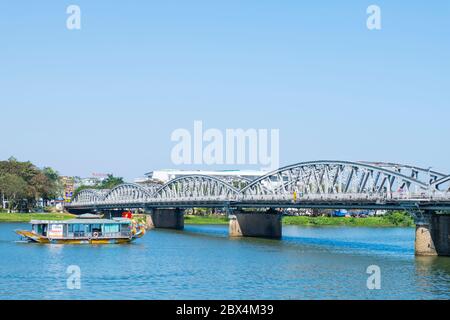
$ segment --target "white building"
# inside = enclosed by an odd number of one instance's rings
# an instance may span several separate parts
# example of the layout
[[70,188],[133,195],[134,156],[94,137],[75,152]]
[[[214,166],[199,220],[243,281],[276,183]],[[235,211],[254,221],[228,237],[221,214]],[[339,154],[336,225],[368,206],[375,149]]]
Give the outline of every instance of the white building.
[[104,178],[94,177],[80,178],[76,178],[78,177],[74,178],[75,182],[75,189],[82,186],[91,187],[93,187],[99,184],[103,181],[106,179]]
[[180,177],[192,175],[203,175],[215,177],[220,179],[224,179],[232,177],[245,178],[243,179],[253,180],[266,174],[266,171],[246,170],[233,170],[213,171],[191,170],[175,170],[167,169],[165,170],[153,171],[146,174],[145,173],[145,177],[135,179],[134,182],[137,183],[142,184],[154,182],[161,183],[165,183],[169,181]]

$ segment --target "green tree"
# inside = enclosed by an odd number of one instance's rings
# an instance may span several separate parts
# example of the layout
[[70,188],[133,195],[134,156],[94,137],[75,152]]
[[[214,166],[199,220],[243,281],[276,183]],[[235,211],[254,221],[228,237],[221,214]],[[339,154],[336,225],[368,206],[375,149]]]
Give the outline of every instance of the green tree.
[[53,182],[57,182],[60,180],[60,176],[58,172],[55,170],[49,167],[44,167],[42,170],[43,174],[51,181]]
[[47,199],[57,198],[58,196],[62,196],[64,187],[60,177],[59,172],[49,167],[43,167],[42,172],[46,177],[48,181],[47,182],[47,189],[45,194]]
[[124,183],[124,179],[121,177],[115,177],[111,174],[109,174],[107,178],[100,183],[99,188],[100,189],[111,189],[119,185]]
[[20,205],[23,200],[27,197],[28,185],[24,179],[14,174],[7,173],[0,175],[0,192],[2,195],[2,205],[3,207],[4,199],[8,199],[8,204],[6,208],[5,207],[2,209],[8,209],[9,211],[17,209]]
[[41,198],[48,200],[56,197],[61,191],[61,186],[59,180],[59,174],[54,170],[48,167],[41,170],[30,162],[19,162],[16,158],[12,157],[5,161],[0,161],[0,176],[2,179],[2,188],[0,191],[1,200],[5,199],[17,207],[19,202],[26,204],[27,209],[31,209],[36,206],[37,201]]
[[401,211],[395,211],[387,214],[382,218],[388,222],[389,223],[398,226],[408,227],[414,225],[414,220],[408,213]]

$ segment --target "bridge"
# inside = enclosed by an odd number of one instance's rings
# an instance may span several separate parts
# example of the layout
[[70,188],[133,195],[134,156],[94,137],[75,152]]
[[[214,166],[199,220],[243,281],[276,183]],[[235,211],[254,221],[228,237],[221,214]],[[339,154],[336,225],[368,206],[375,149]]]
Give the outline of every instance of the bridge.
[[202,175],[193,175],[177,178],[163,185],[155,184],[147,186],[126,183],[111,190],[83,190],[74,198],[72,203],[66,205],[67,210],[74,213],[93,211],[100,212],[110,212],[116,210],[144,209],[149,215],[150,223],[157,227],[175,228],[180,229],[184,228],[183,211],[189,208],[219,208],[226,211],[230,219],[230,236],[254,236],[280,238],[282,233],[281,226],[282,210],[287,209],[303,208],[336,209],[405,210],[413,216],[417,224],[416,251],[417,255],[450,255],[450,214],[450,175],[428,169],[407,165],[379,162],[321,161],[310,161],[296,164],[279,169],[252,181],[239,177],[228,177],[223,179]]

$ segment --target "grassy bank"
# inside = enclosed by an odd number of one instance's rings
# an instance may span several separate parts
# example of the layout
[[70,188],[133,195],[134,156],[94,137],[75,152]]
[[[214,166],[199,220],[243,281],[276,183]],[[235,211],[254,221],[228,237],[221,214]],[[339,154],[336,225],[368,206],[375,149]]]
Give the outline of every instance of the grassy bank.
[[[364,227],[410,227],[414,226],[414,220],[408,215],[401,212],[395,212],[384,216],[378,217],[356,218],[332,217],[318,217],[296,216],[288,216],[283,218],[283,225],[312,226],[341,226]],[[32,220],[53,220],[57,221],[70,219],[76,217],[70,214],[48,213],[34,213],[30,214],[24,213],[0,213],[0,222],[29,222]],[[228,225],[228,218],[223,216],[217,215],[197,216],[185,215],[185,224],[190,225]],[[145,216],[136,217],[139,222],[145,223]]]
[[55,220],[53,221],[67,220],[75,217],[69,214],[49,213],[0,213],[0,222],[29,222],[32,220]]
[[[413,227],[414,223],[413,219],[405,213],[399,212],[395,212],[384,216],[377,217],[357,218],[331,217],[318,217],[296,216],[288,216],[283,218],[283,224],[286,225],[313,226],[341,226],[364,227]],[[190,225],[215,224],[224,225],[228,224],[228,220],[226,217],[209,215],[210,216],[185,216],[185,224]]]
[[185,224],[200,225],[211,224],[227,225],[229,222],[228,218],[224,216],[214,215],[202,216],[198,216],[186,215],[185,218]]
[[308,217],[303,216],[299,217],[283,217],[283,224],[288,225],[316,226],[340,226],[363,227],[410,227],[414,226],[414,222],[412,218],[406,218],[401,220],[397,220],[386,217],[378,217],[356,218],[332,217]]

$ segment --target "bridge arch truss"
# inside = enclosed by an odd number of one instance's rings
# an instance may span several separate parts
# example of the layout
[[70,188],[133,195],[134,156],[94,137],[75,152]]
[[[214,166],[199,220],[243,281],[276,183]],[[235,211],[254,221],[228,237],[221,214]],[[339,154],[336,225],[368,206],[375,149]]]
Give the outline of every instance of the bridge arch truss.
[[230,184],[220,179],[214,177],[203,175],[191,175],[178,178],[170,181],[157,190],[153,196],[154,200],[161,201],[161,200],[170,201],[174,200],[177,201],[189,199],[203,200],[207,201],[212,200],[228,200],[233,198],[239,194],[239,190]]
[[101,201],[101,202],[105,204],[109,204],[128,203],[126,202],[135,203],[144,203],[150,199],[153,195],[153,189],[144,187],[138,184],[126,183],[128,184],[123,184],[116,187],[109,191]]
[[428,188],[428,184],[410,176],[381,167],[366,163],[342,161],[313,161],[300,163],[282,168],[257,179],[241,191],[244,195],[250,195],[254,196],[263,195],[290,195],[294,193],[303,194],[390,194],[397,192],[412,193],[410,192],[420,193],[425,192]]
[[330,206],[345,206],[346,203],[354,204],[369,203],[383,208],[383,201],[391,201],[390,205],[431,201],[441,201],[450,204],[450,176],[438,172],[412,166],[388,163],[337,161],[324,160],[299,163],[276,170],[252,181],[241,177],[221,178],[203,175],[192,175],[176,178],[163,185],[157,184],[146,186],[128,183],[120,185],[111,190],[82,190],[68,206],[75,208],[101,207],[111,208],[115,206],[122,208],[169,206],[207,206],[224,207],[232,203],[236,205],[260,207],[282,204],[287,207],[293,203],[299,208],[299,200],[305,205],[326,203]]
[[78,205],[90,205],[102,201],[107,193],[110,191],[106,189],[86,189],[81,191],[76,195],[72,201],[72,203],[74,203]]

